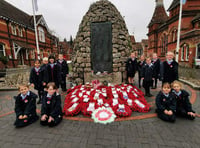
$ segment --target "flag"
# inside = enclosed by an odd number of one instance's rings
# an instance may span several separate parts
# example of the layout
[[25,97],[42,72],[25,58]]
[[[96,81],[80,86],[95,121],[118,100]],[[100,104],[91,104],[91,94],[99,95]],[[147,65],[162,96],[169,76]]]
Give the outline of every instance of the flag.
[[37,0],[33,0],[34,4],[35,11],[38,11],[38,7]]
[[182,0],[182,1],[183,6],[186,2],[186,0]]

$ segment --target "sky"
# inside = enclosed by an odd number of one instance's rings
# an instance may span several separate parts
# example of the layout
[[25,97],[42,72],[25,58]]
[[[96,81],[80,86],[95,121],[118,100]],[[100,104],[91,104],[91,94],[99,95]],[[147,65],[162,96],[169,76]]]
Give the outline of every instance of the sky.
[[[81,22],[83,17],[89,9],[89,6],[98,0],[37,0],[38,4],[38,12],[37,10],[36,15],[42,14],[47,24],[49,29],[53,31],[57,37],[59,37],[61,41],[65,38],[69,41],[71,34],[73,39],[75,38],[78,30],[79,25]],[[137,42],[139,42],[143,39],[147,39],[148,28],[147,27],[153,15],[155,7],[155,0],[110,0],[111,3],[113,3],[124,18],[130,35],[134,35]],[[32,0],[5,0],[30,15],[33,15]],[[165,9],[168,9],[173,0],[163,0]]]

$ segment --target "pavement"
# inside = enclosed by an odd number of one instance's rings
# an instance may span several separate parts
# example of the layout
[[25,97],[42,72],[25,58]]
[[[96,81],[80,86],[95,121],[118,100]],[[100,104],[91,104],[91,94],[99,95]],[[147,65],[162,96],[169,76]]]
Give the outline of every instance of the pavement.
[[[14,105],[14,101],[13,96],[19,93],[15,90],[5,91],[0,91],[0,148],[180,148],[200,148],[200,118],[197,118],[193,121],[177,117],[176,123],[169,123],[158,119],[155,113],[155,97],[161,87],[161,83],[159,81],[159,86],[156,90],[151,90],[154,97],[146,98],[151,105],[151,111],[148,113],[141,113],[133,112],[131,117],[127,118],[118,118],[115,122],[106,125],[95,123],[89,118],[80,115],[72,118],[66,117],[63,120],[57,127],[50,128],[40,126],[39,121],[33,124],[23,128],[15,128],[13,124],[15,120]],[[184,88],[191,94],[191,101],[193,104],[193,109],[198,113],[200,113],[200,91],[193,88],[188,85],[184,84]],[[66,94],[62,92],[62,102],[63,102]],[[40,105],[37,105],[37,111],[40,112]]]

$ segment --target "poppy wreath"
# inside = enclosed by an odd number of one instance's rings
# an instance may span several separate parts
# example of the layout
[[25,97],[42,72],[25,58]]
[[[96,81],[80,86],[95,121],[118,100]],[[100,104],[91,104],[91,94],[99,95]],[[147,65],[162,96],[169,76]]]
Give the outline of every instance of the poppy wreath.
[[[94,110],[95,110],[99,107],[100,107],[97,103],[96,101],[89,101],[91,102],[87,102],[83,107],[82,105],[82,110],[81,110],[83,114],[83,115],[91,117],[92,114]],[[89,110],[90,108],[88,107],[92,106],[92,108],[93,109]]]
[[81,110],[81,103],[77,102],[73,103],[67,104],[66,105],[65,107],[64,105],[63,112],[66,116],[74,116],[78,114],[79,114],[79,113]]
[[135,99],[134,101],[133,99],[133,103],[132,101],[133,105],[132,110],[135,111],[141,112],[145,113],[150,111],[150,105],[145,101],[147,100],[141,99]]
[[[128,105],[123,104],[119,104],[113,107],[112,108],[117,117],[127,117],[131,116],[132,112],[132,111]],[[123,105],[124,107],[125,108],[120,108],[120,105]]]

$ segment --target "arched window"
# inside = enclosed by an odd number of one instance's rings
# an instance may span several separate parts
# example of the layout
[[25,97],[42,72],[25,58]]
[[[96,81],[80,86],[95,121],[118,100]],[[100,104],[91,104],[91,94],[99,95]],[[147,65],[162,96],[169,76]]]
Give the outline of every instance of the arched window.
[[5,56],[6,56],[5,49],[5,47],[3,43],[0,43],[0,57]]
[[181,61],[189,61],[189,45],[185,43],[181,46]]
[[175,28],[172,32],[172,42],[175,42],[177,38],[177,30]]
[[200,59],[200,42],[197,46],[197,50],[196,57],[198,59]]
[[16,26],[17,25],[11,24],[11,30],[13,35],[17,35],[17,31]]
[[39,41],[44,42],[45,42],[45,33],[42,27],[38,27],[39,37]]
[[164,34],[161,39],[161,53],[164,54],[167,52],[168,36],[165,34]]

